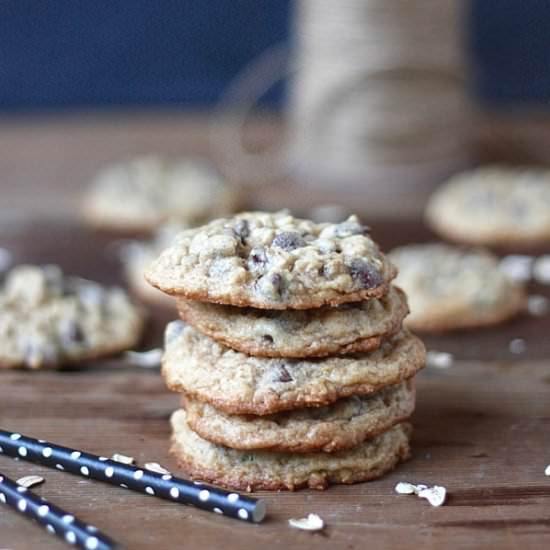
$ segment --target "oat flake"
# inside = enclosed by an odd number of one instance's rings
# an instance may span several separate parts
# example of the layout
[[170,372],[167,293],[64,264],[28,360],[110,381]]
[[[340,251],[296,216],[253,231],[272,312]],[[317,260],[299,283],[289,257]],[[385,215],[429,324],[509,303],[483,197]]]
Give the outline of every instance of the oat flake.
[[324,529],[324,522],[322,518],[316,514],[309,513],[307,518],[297,519],[289,519],[289,525],[294,528],[310,531],[318,531]]

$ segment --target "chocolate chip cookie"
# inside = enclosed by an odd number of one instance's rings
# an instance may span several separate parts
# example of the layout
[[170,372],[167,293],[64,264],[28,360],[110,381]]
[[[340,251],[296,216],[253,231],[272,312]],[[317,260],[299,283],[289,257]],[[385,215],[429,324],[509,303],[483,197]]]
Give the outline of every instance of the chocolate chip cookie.
[[378,350],[366,353],[315,359],[289,359],[265,358],[249,356],[226,347],[179,321],[167,325],[162,371],[168,387],[177,392],[184,392],[192,398],[209,403],[218,409],[231,414],[252,414],[263,415],[291,409],[324,405],[332,403],[343,397],[370,394],[388,385],[393,385],[411,377],[424,366],[425,350],[420,340],[405,330],[382,344]]
[[186,411],[188,424],[191,429],[203,438],[214,443],[241,450],[264,450],[284,452],[310,452],[314,451],[333,452],[354,447],[407,419],[414,412],[415,400],[414,381],[411,379],[394,386],[387,387],[376,393],[364,396],[354,396],[342,399],[329,406],[294,410],[265,416],[239,415],[228,415],[208,404],[190,398],[184,397],[182,402]]
[[25,367],[34,369],[42,367],[55,367],[112,354],[136,346],[140,340],[144,323],[143,312],[131,302],[123,290],[115,288],[105,288],[94,282],[72,277],[65,277],[57,266],[38,267],[23,265],[10,270],[0,288],[0,367]]
[[544,169],[489,166],[455,176],[434,193],[427,206],[426,213],[427,221],[435,231],[452,240],[472,244],[512,246],[530,246],[550,242],[550,170]]
[[391,287],[387,295],[379,299],[306,310],[262,310],[206,303],[182,299],[178,300],[178,308],[182,319],[213,339],[243,353],[264,357],[314,357],[374,350],[380,347],[382,340],[392,336],[400,330],[404,318],[408,312],[407,302],[403,292],[395,287]]
[[389,282],[397,275],[394,266],[388,261],[368,234],[368,230],[353,216],[340,224],[318,223],[296,218],[283,211],[274,214],[264,213],[242,213],[230,219],[216,220],[205,226],[182,232],[171,246],[163,252],[146,273],[146,277],[152,285],[171,295],[194,300],[265,309],[306,309],[380,297],[387,293]]
[[400,247],[388,254],[399,269],[397,283],[406,291],[411,311],[405,322],[408,327],[421,331],[441,331],[484,326],[500,323],[521,312],[525,307],[526,296],[523,286],[519,283],[511,281],[499,268],[497,258],[489,252],[480,249],[468,250],[442,244],[420,244]]
[[353,449],[334,453],[313,453],[301,454],[235,450],[208,442],[197,435],[187,426],[185,410],[178,410],[172,416],[173,437],[172,442],[172,453],[176,456],[181,467],[191,478],[241,490],[293,490],[304,486],[317,489],[324,489],[331,483],[349,484],[374,479],[393,469],[399,461],[408,458],[410,427],[406,424],[399,424],[380,435],[364,442]]

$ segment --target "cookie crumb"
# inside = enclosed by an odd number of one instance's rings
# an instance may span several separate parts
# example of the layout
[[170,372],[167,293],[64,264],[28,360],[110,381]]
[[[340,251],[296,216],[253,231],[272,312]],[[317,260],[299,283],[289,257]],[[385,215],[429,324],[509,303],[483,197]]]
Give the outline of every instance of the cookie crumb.
[[128,456],[122,454],[116,453],[115,453],[111,456],[111,460],[118,462],[122,464],[131,465],[135,464],[135,460],[134,457]]
[[307,518],[297,519],[289,519],[288,522],[291,527],[303,530],[310,531],[318,531],[323,529],[325,525],[323,519],[316,514],[309,513]]
[[145,464],[144,467],[146,470],[161,474],[169,474],[170,472],[159,464],[154,462],[150,462]]
[[526,351],[526,343],[524,339],[520,338],[517,338],[510,341],[509,345],[509,349],[511,353],[520,355]]
[[425,498],[432,506],[437,507],[441,506],[445,502],[446,496],[446,489],[441,486],[434,486],[423,489],[417,494],[421,498]]
[[430,367],[442,369],[450,368],[454,363],[454,356],[450,353],[446,352],[442,352],[434,350],[429,350],[426,354],[426,366]]
[[550,312],[550,302],[545,296],[539,295],[530,295],[528,298],[527,309],[530,314],[534,316],[544,316]]
[[499,267],[504,274],[513,281],[522,282],[530,281],[535,259],[534,257],[526,255],[508,255],[500,261]]
[[533,277],[538,283],[547,285],[550,284],[550,255],[541,255],[535,262],[533,268]]
[[17,480],[17,484],[21,486],[26,488],[30,488],[41,484],[45,482],[45,479],[40,476],[36,475],[28,475],[30,476],[25,476]]
[[545,469],[545,474],[546,476],[550,476],[550,463]]
[[132,366],[144,368],[156,368],[160,367],[163,352],[162,348],[155,348],[144,352],[130,351],[125,352],[124,356]]

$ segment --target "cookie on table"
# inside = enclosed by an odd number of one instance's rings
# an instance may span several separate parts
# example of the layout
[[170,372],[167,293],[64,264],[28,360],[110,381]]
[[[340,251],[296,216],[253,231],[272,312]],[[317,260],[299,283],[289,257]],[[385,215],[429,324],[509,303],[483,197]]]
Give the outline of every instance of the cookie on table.
[[192,398],[209,403],[218,409],[230,414],[250,414],[263,415],[298,408],[326,405],[344,397],[374,393],[384,387],[396,384],[415,375],[424,365],[425,349],[420,340],[405,330],[382,344],[379,349],[368,353],[305,359],[288,359],[253,357],[224,346],[178,320],[167,325],[165,340],[165,351],[162,363],[162,372],[169,389],[186,394]]
[[410,425],[400,423],[382,434],[362,443],[353,449],[334,453],[310,453],[306,454],[235,450],[208,442],[193,432],[187,424],[185,411],[179,410],[174,413],[171,420],[173,431],[171,451],[186,474],[196,479],[240,490],[292,490],[304,487],[323,489],[332,483],[349,484],[378,478],[395,467],[399,461],[407,459],[410,453],[409,444]]
[[414,410],[415,402],[415,393],[413,379],[391,386],[371,395],[346,397],[326,407],[300,409],[266,416],[255,416],[228,415],[205,403],[184,396],[182,403],[185,409],[189,427],[204,439],[217,444],[241,450],[264,450],[284,452],[310,452],[314,451],[333,452],[355,447],[410,417]]
[[391,251],[389,256],[398,267],[399,271],[397,282],[406,292],[411,312],[405,321],[407,327],[421,331],[444,331],[458,329],[479,327],[496,324],[507,320],[524,310],[526,299],[525,291],[522,285],[512,281],[500,270],[497,258],[489,252],[479,249],[463,249],[449,245],[433,243],[402,246]]
[[505,246],[531,246],[550,242],[550,170],[489,166],[456,175],[438,189],[429,200],[426,211],[426,218],[430,226],[441,235],[452,240],[469,244]]
[[131,241],[122,248],[121,259],[123,265],[125,277],[131,291],[141,300],[147,303],[174,309],[174,300],[159,290],[153,287],[145,280],[144,273],[149,266],[158,256],[172,241],[179,232],[186,228],[183,224],[175,223],[169,223],[160,227],[155,233],[154,238],[148,241]]
[[151,284],[168,294],[193,300],[266,309],[305,309],[375,298],[385,295],[396,271],[369,236],[367,228],[361,225],[354,216],[339,224],[317,223],[296,218],[284,211],[272,214],[257,212],[242,213],[230,219],[219,219],[201,227],[181,232],[172,245],[162,253],[145,274]]
[[408,311],[406,297],[400,289],[393,286],[383,298],[307,310],[263,310],[222,305],[180,299],[177,303],[181,318],[201,332],[231,348],[250,355],[266,357],[308,357],[371,351],[380,347],[382,341],[396,334],[401,328],[402,322]]
[[167,221],[174,221],[192,225],[205,222],[210,219],[232,213],[238,206],[240,199],[237,189],[229,185],[208,162],[194,159],[169,160],[155,156],[142,156],[107,166],[98,173],[84,198],[83,211],[85,218],[92,226],[127,233],[138,233],[151,232]]
[[34,369],[45,367],[56,367],[114,354],[134,347],[139,343],[144,325],[143,312],[131,302],[125,292],[118,288],[105,288],[94,282],[74,277],[65,277],[58,267],[21,265],[10,270],[0,285],[0,367],[24,367]]

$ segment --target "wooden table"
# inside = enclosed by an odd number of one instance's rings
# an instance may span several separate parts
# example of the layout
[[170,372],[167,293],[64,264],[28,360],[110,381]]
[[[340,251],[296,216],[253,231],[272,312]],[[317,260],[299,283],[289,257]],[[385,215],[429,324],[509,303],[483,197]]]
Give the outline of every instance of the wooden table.
[[[106,531],[130,549],[221,548],[233,549],[272,548],[364,548],[445,549],[449,548],[544,549],[550,547],[550,480],[543,472],[550,459],[550,320],[524,317],[497,329],[426,338],[428,348],[454,352],[457,360],[449,370],[425,369],[419,377],[412,459],[379,481],[347,487],[334,487],[325,492],[306,491],[261,495],[268,501],[269,517],[262,525],[253,526],[10,459],[0,456],[0,470],[14,478],[36,472],[48,480],[36,491]],[[152,150],[170,154],[206,153],[207,135],[204,116],[167,113],[138,115],[69,116],[55,119],[34,118],[5,121],[0,125],[0,244],[14,252],[17,261],[58,262],[68,271],[109,283],[122,282],[120,268],[108,238],[77,226],[78,199],[83,187],[100,164],[122,156]],[[166,391],[157,372],[133,369],[116,362],[97,362],[69,372],[0,372],[0,426],[100,454],[119,452],[136,457],[139,462],[155,461],[178,471],[168,452],[168,416],[178,405],[178,397]],[[500,121],[480,126],[481,156],[488,159],[530,160],[547,149],[550,124],[537,121],[531,124]],[[66,546],[16,514],[3,508],[0,513],[0,550],[61,549]],[[400,218],[391,222],[369,219],[376,237],[386,248],[406,242],[434,238],[419,223],[404,217],[418,215],[419,204],[401,204]],[[400,480],[445,485],[450,493],[446,505],[436,510],[419,498],[395,495],[393,488]],[[294,206],[304,209],[311,204],[309,195],[288,194],[283,186],[252,192],[251,203],[261,206],[287,206],[290,195]],[[324,532],[312,534],[289,529],[287,519],[304,516],[315,511],[328,523]],[[280,135],[280,125],[272,120],[260,120],[252,125],[254,143],[268,143]],[[174,314],[155,310],[144,346],[158,344],[163,323]],[[507,349],[511,338],[525,338],[527,352],[516,357]],[[538,150],[524,146],[530,140],[537,143]],[[549,295],[548,288],[534,289]],[[367,205],[356,203],[360,211]]]

